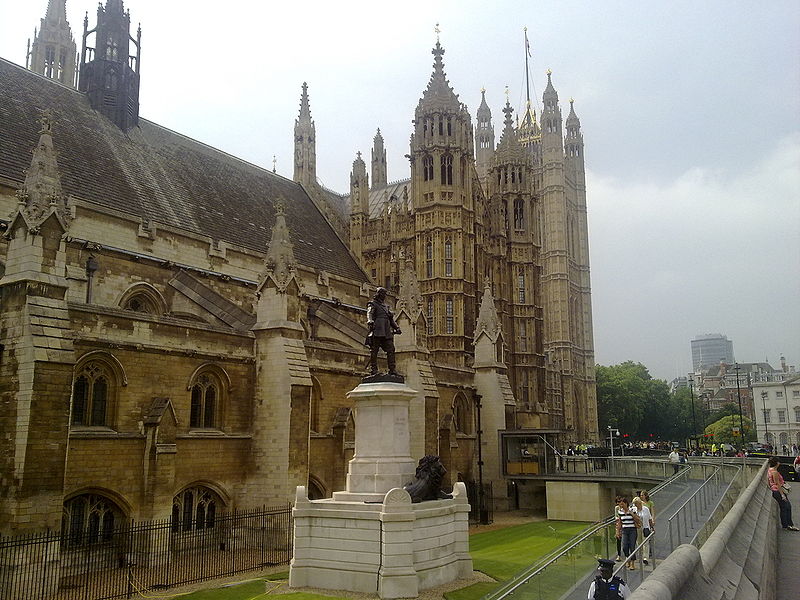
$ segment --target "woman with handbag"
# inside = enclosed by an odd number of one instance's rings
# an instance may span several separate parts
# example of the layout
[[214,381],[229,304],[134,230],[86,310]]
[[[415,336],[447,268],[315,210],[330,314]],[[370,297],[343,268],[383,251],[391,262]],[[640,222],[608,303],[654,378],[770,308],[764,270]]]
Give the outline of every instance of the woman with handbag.
[[800,529],[796,528],[793,524],[791,512],[791,505],[787,497],[787,489],[783,477],[778,471],[779,460],[775,457],[771,457],[768,463],[769,467],[767,473],[768,485],[772,493],[773,498],[778,502],[780,515],[781,525],[785,530],[796,531],[800,531]]

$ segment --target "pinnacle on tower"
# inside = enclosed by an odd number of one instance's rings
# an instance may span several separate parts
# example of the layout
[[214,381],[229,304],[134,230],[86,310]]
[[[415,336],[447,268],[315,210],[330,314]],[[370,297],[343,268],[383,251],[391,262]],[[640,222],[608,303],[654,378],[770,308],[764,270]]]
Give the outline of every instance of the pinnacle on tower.
[[372,158],[372,188],[379,188],[387,186],[387,172],[386,151],[384,146],[384,142],[379,127],[373,141]]
[[[130,13],[125,11],[122,0],[107,0],[106,6],[99,4],[97,12],[97,23],[94,29],[88,30],[88,15],[84,22],[84,27],[79,84],[80,91],[86,93],[93,108],[111,120],[124,132],[138,124],[141,44],[141,29],[138,30],[136,40],[130,37]],[[87,47],[88,37],[94,33],[94,47]],[[135,45],[136,53],[135,58],[131,54],[131,44]]]
[[442,58],[445,52],[437,38],[436,46],[431,50],[434,57],[433,71],[426,89],[423,94],[418,107],[418,112],[421,106],[434,104],[438,106],[449,105],[456,109],[460,109],[461,105],[444,72],[444,66]]
[[494,150],[494,129],[491,118],[491,111],[486,101],[485,94],[485,89],[481,89],[482,98],[477,113],[477,121],[474,134],[476,148],[475,152],[476,160],[476,169],[481,179],[485,181]]
[[307,82],[303,82],[302,87],[299,116],[295,121],[295,127],[294,181],[308,186],[316,184],[315,124],[311,116]]
[[[561,146],[561,113],[558,102],[558,94],[552,83],[551,72],[549,69],[547,75],[548,79],[546,88],[543,94],[542,127],[542,132],[543,136],[550,136],[550,134],[557,134],[559,142],[555,145]],[[552,138],[550,144],[553,145]]]
[[48,5],[45,18],[46,21],[58,24],[62,22],[66,22],[66,0],[48,0]]
[[25,181],[17,194],[21,204],[24,203],[24,210],[28,219],[33,223],[38,222],[54,208],[62,221],[67,221],[66,203],[61,184],[58,164],[52,138],[53,115],[51,111],[47,110],[42,112],[40,135],[38,143],[34,149],[31,164],[26,173]]
[[479,124],[483,121],[487,121],[491,119],[491,111],[486,101],[485,94],[486,90],[482,87],[481,92],[482,97],[481,102],[477,111],[478,122]]
[[271,233],[271,237],[268,246],[265,264],[266,275],[275,282],[279,290],[283,291],[294,273],[296,266],[296,262],[293,252],[293,247],[285,217],[285,209],[283,204],[280,200],[276,206],[276,218]]
[[299,118],[300,121],[306,120],[310,121],[311,119],[310,106],[308,92],[308,87],[307,82],[303,82],[302,86],[301,99]]
[[26,67],[48,78],[58,81],[63,84],[74,88],[76,84],[76,60],[77,48],[68,22],[66,18],[66,0],[49,0],[45,17],[41,19],[40,28],[35,30],[33,43],[26,58]]

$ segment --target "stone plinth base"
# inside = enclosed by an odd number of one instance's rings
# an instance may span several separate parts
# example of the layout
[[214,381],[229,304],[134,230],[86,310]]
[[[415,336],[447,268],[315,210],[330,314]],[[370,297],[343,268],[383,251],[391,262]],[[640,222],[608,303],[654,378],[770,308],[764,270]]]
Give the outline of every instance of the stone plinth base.
[[332,494],[335,501],[355,501],[380,502],[389,490],[402,487],[414,478],[416,465],[410,455],[409,410],[410,401],[417,393],[403,383],[378,382],[361,384],[347,394],[354,404],[355,442],[355,455],[349,463],[345,491]]
[[472,575],[472,563],[468,550],[468,520],[469,508],[464,483],[455,484],[453,499],[431,501],[413,504],[406,490],[397,488],[390,490],[380,504],[366,504],[362,502],[345,502],[332,499],[309,501],[305,487],[298,487],[294,510],[294,556],[291,562],[289,582],[290,587],[309,587],[378,594],[382,598],[414,598],[420,591]]

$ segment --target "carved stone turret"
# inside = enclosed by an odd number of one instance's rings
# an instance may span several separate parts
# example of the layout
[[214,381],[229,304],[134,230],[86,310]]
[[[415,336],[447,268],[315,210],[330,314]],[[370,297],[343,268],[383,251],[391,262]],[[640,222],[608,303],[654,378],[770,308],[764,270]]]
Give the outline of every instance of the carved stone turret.
[[[141,28],[138,28],[136,40],[130,36],[130,13],[124,10],[123,0],[107,0],[105,8],[101,3],[98,7],[96,28],[88,30],[88,16],[84,23],[84,27],[79,85],[79,90],[86,93],[93,108],[112,120],[118,127],[125,131],[137,125],[139,112],[139,71],[141,47]],[[87,47],[88,36],[95,33],[95,47]],[[135,46],[136,54],[131,54],[131,42]]]
[[76,63],[77,47],[66,17],[66,0],[49,0],[45,17],[41,19],[40,28],[34,35],[33,43],[29,52],[29,61],[25,65],[35,72],[73,88],[76,87]]

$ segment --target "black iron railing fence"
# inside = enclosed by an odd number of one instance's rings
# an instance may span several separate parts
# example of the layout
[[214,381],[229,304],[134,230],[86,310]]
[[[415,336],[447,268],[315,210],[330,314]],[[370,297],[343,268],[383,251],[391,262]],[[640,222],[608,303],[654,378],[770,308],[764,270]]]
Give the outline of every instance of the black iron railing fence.
[[76,536],[75,532],[56,533],[52,532],[0,538],[0,597],[4,600],[96,600],[137,597],[183,584],[222,577],[268,566],[288,563],[292,553],[292,529],[291,506],[219,513],[212,518],[177,522],[171,519],[143,522],[130,521],[101,536]]

